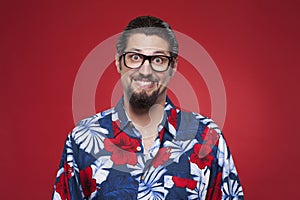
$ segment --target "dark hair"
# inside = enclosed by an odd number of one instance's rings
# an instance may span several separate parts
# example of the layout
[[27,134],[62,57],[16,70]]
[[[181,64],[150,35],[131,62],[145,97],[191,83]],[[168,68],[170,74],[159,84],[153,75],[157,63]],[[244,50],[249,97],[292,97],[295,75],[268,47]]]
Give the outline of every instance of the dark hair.
[[177,58],[178,52],[178,43],[174,33],[171,28],[169,24],[158,18],[151,16],[141,16],[136,18],[129,22],[129,23],[121,34],[119,38],[116,46],[117,48],[117,53],[121,54],[124,53],[125,47],[126,49],[128,39],[132,34],[137,33],[142,33],[146,35],[156,35],[164,39],[168,42],[169,46],[170,55],[176,58]]

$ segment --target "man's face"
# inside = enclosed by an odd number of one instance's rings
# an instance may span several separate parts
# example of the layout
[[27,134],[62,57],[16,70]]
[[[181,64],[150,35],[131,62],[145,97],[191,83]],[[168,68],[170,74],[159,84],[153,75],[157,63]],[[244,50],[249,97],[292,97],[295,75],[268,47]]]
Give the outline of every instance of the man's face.
[[[140,68],[136,69],[131,69],[125,66],[123,61],[124,57],[120,61],[116,57],[116,63],[118,71],[121,75],[121,80],[124,92],[124,100],[129,101],[132,106],[138,108],[145,109],[150,108],[153,104],[161,102],[165,100],[167,86],[171,78],[176,70],[176,62],[172,65],[167,70],[163,72],[159,72],[153,71],[148,60],[146,60]],[[147,36],[141,33],[135,33],[128,38],[127,45],[124,52],[134,52],[150,56],[153,55],[161,55],[170,56],[168,42],[160,37],[156,35],[151,35]]]

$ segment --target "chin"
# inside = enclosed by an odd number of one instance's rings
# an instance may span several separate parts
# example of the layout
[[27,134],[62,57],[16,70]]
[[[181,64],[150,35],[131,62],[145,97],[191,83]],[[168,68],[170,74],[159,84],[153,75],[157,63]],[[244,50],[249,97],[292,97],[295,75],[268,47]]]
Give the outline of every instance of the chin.
[[140,109],[149,109],[156,103],[159,96],[159,92],[158,90],[150,92],[151,93],[144,91],[146,90],[143,90],[139,92],[133,92],[131,96],[129,98],[129,102],[133,108]]

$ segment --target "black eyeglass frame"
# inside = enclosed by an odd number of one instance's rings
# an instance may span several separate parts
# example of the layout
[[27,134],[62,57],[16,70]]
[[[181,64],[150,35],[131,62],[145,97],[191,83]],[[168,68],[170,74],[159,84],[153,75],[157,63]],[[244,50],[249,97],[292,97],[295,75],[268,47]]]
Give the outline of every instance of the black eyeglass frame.
[[[134,52],[124,52],[119,58],[119,60],[120,62],[123,56],[123,64],[128,68],[133,69],[137,69],[141,68],[141,67],[147,59],[149,63],[152,70],[156,72],[164,72],[168,70],[172,62],[173,64],[174,60],[175,57],[174,56],[158,55],[145,55],[140,53]],[[138,67],[134,68],[130,67],[126,65],[125,58],[126,54],[128,54],[129,53],[133,53],[143,57],[143,61],[142,62]],[[152,57],[153,58],[156,57],[163,57],[168,59],[168,65],[166,69],[162,71],[156,70],[153,68],[151,61]]]

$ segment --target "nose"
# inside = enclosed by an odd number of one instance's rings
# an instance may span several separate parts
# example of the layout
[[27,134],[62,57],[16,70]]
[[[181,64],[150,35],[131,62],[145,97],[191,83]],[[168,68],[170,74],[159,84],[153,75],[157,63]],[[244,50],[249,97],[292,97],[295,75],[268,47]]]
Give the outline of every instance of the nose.
[[139,73],[144,75],[145,76],[152,74],[152,72],[153,72],[151,67],[150,64],[149,60],[145,60],[141,67],[139,69]]

